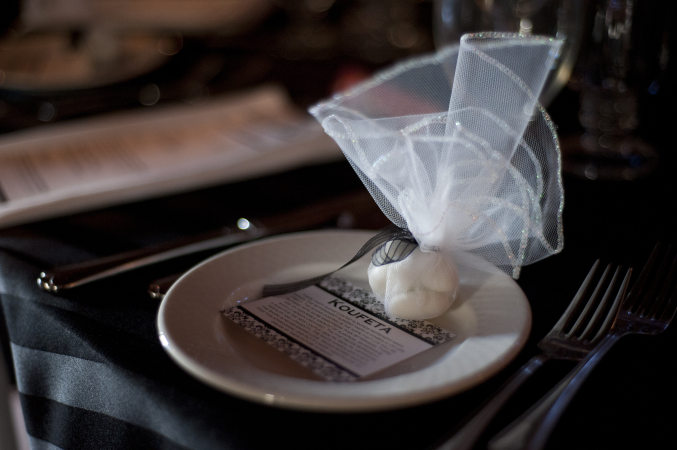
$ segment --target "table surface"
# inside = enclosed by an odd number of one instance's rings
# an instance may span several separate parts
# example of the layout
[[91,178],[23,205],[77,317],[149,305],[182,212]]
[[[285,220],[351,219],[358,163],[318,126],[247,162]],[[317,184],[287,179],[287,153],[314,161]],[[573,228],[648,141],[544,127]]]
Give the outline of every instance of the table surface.
[[[206,255],[159,264],[54,295],[39,291],[34,280],[41,269],[187,236],[215,228],[244,215],[263,216],[344,194],[366,192],[348,162],[341,161],[297,169],[260,178],[62,217],[0,230],[0,329],[12,376],[17,385],[29,436],[34,447],[93,448],[326,448],[427,449],[454,430],[471,411],[488,399],[515,370],[537,352],[536,344],[556,321],[595,259],[639,266],[657,240],[675,241],[677,194],[674,129],[677,124],[674,87],[669,87],[642,130],[658,150],[660,164],[646,177],[632,181],[590,180],[565,172],[564,251],[524,269],[518,281],[530,302],[534,321],[527,343],[515,359],[489,380],[460,394],[421,406],[380,412],[341,414],[294,411],[254,404],[207,387],[176,366],[159,343],[155,324],[158,304],[145,293],[150,280],[191,267]],[[677,395],[677,331],[675,326],[658,337],[629,336],[621,340],[595,370],[565,413],[549,441],[547,449],[594,448],[677,448],[677,410],[674,406]],[[485,439],[505,426],[573,366],[570,362],[551,362],[542,369],[512,399],[488,429]],[[338,68],[326,61],[312,63],[286,60],[281,70],[273,69],[262,77],[266,82],[273,72],[302,107],[327,92],[318,88],[305,90],[287,73],[323,73],[325,86]],[[565,90],[549,108],[561,136],[577,130],[569,126],[576,112],[575,93]],[[375,204],[361,205],[347,227],[375,229],[387,222]],[[5,120],[2,131],[31,126]],[[228,81],[229,89],[241,88],[239,81]],[[35,100],[22,99],[20,105],[26,106]]]

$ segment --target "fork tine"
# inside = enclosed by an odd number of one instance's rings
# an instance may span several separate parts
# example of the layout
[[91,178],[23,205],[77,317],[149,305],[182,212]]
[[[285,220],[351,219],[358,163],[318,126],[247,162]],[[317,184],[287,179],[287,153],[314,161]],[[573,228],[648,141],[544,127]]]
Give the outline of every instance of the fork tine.
[[626,313],[632,313],[643,318],[648,318],[669,321],[674,315],[674,308],[675,296],[673,292],[677,268],[677,259],[670,245],[666,248],[660,243],[656,243],[644,267],[622,307]]
[[580,286],[573,299],[565,311],[557,322],[553,327],[550,333],[561,331],[571,319],[579,307],[585,296],[585,294],[600,263],[599,259],[594,262],[594,263]]
[[663,308],[660,308],[655,314],[657,319],[665,321],[669,323],[675,316],[677,309],[677,254],[672,247],[668,247],[666,258],[672,258],[669,269],[665,278],[665,281],[659,294],[659,298],[666,299],[662,302],[654,302],[657,303],[663,303]]
[[[611,307],[607,310],[607,314],[604,321],[593,338],[592,340],[596,341],[602,337],[609,329],[619,309],[621,302],[625,297],[628,285],[631,278],[632,268],[628,268],[622,282],[620,287],[617,292]],[[614,274],[614,278],[610,284],[605,296],[605,302],[608,301],[608,298],[613,291],[613,286],[615,285],[615,281],[620,270],[620,266]],[[597,322],[597,317],[588,324],[589,329],[596,320]],[[601,307],[596,313],[596,315],[601,314]],[[584,335],[590,331],[586,328]]]
[[667,298],[662,291],[666,289],[669,279],[663,270],[667,265],[669,268],[669,262],[670,252],[664,249],[659,243],[654,248],[657,254],[656,259],[657,266],[653,273],[653,278],[651,279],[650,286],[645,289],[642,301],[638,305],[636,313],[641,317],[656,317],[658,310],[662,308],[666,302],[662,300]]
[[655,290],[655,283],[650,283],[651,274],[656,272],[654,268],[658,260],[661,247],[661,243],[657,243],[654,247],[642,270],[630,290],[626,299],[621,306],[624,311],[629,312],[638,313],[645,307],[647,299],[653,297],[653,293],[651,291]]
[[[587,324],[586,330],[596,319],[598,311],[603,308],[608,296],[605,293],[602,300],[595,308],[595,312],[593,318],[589,318],[589,311],[597,304],[597,300],[600,296],[601,292],[604,287],[607,278],[611,269],[611,265],[609,263],[605,268],[597,283],[584,308],[569,332],[574,335],[582,325]],[[610,286],[614,283],[617,276],[618,268],[609,285]],[[585,332],[581,334],[585,336]]]

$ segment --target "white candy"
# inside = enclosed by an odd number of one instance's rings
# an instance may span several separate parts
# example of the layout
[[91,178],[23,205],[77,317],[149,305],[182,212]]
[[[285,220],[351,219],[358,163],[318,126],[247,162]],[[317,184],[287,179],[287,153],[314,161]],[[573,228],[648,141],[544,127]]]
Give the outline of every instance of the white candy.
[[437,317],[449,309],[455,299],[459,283],[458,273],[454,264],[446,260],[439,252],[425,252],[417,247],[411,254],[402,261],[376,266],[370,264],[368,270],[368,278],[370,286],[376,297],[383,301],[386,312],[389,316],[415,320],[421,320]]

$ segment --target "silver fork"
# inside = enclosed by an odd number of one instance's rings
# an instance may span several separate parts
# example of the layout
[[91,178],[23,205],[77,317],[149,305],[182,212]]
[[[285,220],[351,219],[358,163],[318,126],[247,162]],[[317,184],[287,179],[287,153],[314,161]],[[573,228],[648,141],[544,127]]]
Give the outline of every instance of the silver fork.
[[577,366],[536,404],[502,431],[488,443],[491,450],[517,449],[522,450],[534,450],[543,448],[562,413],[592,370],[613,345],[622,337],[631,334],[655,335],[664,331],[671,323],[677,310],[677,253],[671,248],[666,248],[656,245],[641,273],[624,300],[607,334],[595,349],[588,354]]
[[484,406],[449,439],[439,446],[437,450],[465,450],[473,448],[487,426],[505,403],[530,376],[547,361],[553,359],[561,359],[580,360],[594,347],[608,329],[619,306],[632,270],[628,269],[622,281],[620,281],[621,271],[620,266],[613,269],[611,265],[607,265],[594,286],[592,284],[597,274],[600,263],[598,259],[591,268],[568,307],[549,333],[537,345],[543,351],[526,362]]

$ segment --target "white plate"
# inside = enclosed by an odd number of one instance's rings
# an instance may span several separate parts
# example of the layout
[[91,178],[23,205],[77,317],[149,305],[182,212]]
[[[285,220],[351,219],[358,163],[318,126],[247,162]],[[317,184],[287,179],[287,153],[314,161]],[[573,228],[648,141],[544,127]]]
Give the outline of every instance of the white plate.
[[81,43],[74,43],[73,34],[68,30],[61,30],[19,34],[11,34],[0,40],[0,70],[3,74],[0,85],[4,88],[33,92],[62,91],[81,89],[90,89],[128,80],[158,68],[168,60],[171,56],[159,50],[163,48],[171,48],[177,45],[174,39],[163,35],[152,35],[141,33],[131,33],[103,35],[93,38],[85,33]]
[[[264,283],[296,280],[334,270],[350,259],[361,246],[375,232],[355,231],[315,231],[286,235],[262,240],[226,251],[203,262],[181,277],[167,293],[160,307],[158,319],[159,337],[165,349],[182,368],[207,384],[236,396],[267,404],[296,409],[330,411],[368,411],[410,406],[456,394],[485,380],[505,366],[524,345],[531,325],[531,313],[526,297],[513,279],[501,272],[488,273],[459,266],[461,288],[455,305],[447,314],[432,321],[455,333],[455,339],[418,355],[370,378],[354,382],[325,382],[309,371],[223,317],[220,311],[247,297],[256,296]],[[340,271],[340,276],[362,287],[366,287],[366,268],[369,256]]]

